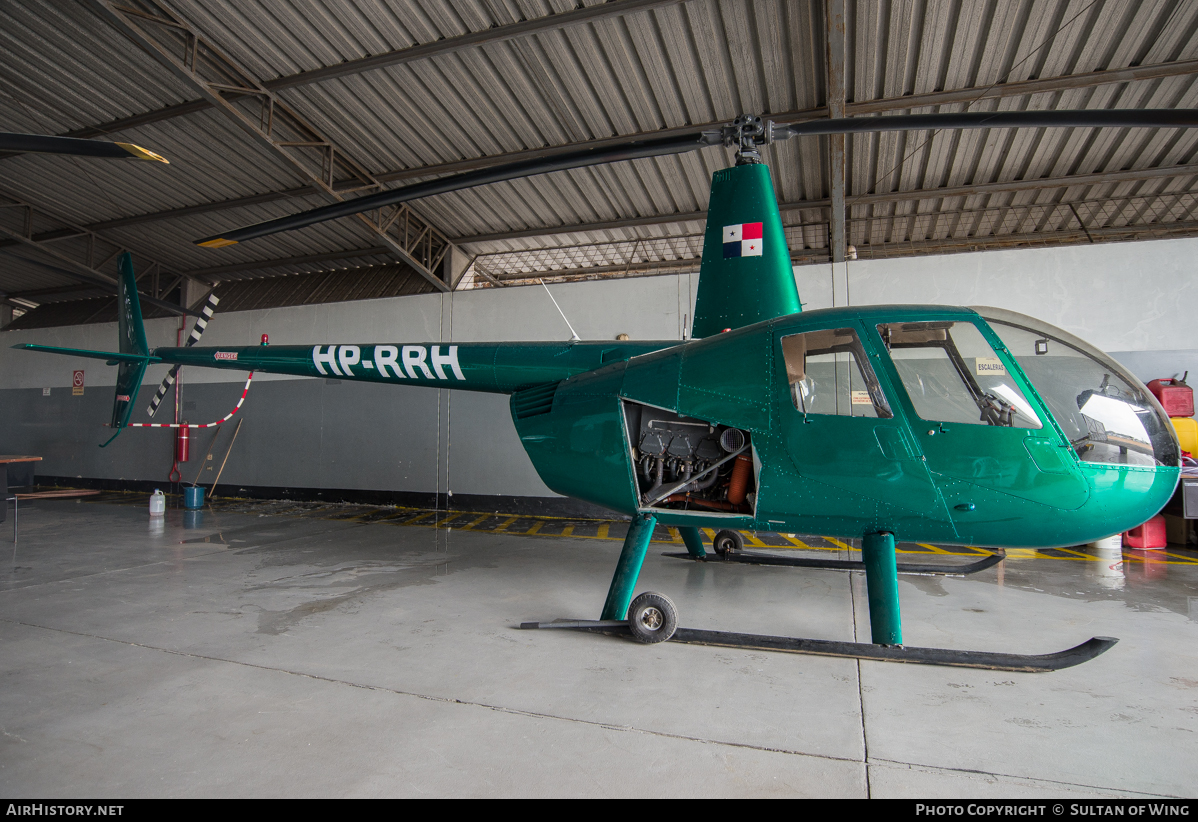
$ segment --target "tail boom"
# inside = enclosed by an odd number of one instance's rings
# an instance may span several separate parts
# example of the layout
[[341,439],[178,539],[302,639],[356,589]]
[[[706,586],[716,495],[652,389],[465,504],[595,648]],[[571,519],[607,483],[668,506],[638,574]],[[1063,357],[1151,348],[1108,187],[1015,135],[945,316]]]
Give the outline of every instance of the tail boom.
[[156,348],[152,355],[159,361],[185,365],[322,378],[424,386],[507,394],[521,388],[554,381],[678,344],[678,340],[630,343],[586,342],[439,343],[290,346],[253,346],[222,348]]

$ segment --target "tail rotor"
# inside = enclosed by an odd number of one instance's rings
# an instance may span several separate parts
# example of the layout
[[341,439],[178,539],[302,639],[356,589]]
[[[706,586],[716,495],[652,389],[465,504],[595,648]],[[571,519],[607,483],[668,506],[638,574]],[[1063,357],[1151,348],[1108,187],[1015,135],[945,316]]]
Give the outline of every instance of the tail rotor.
[[[210,293],[205,304],[201,310],[202,316],[198,318],[184,346],[189,347],[194,346],[201,338],[206,328],[207,324],[212,318],[219,299],[214,293]],[[181,366],[176,364],[170,370],[161,384],[147,409],[148,416],[154,417],[159,407],[177,378],[177,372]]]

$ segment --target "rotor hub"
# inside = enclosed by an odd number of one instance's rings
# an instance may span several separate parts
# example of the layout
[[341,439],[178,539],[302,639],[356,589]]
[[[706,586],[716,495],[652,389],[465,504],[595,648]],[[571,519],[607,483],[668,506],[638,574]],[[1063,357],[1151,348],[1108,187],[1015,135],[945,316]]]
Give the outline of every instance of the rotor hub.
[[791,136],[788,127],[780,126],[757,115],[739,115],[731,124],[724,126],[719,132],[703,132],[704,141],[708,144],[721,144],[736,149],[736,165],[759,164],[763,162],[759,149],[763,145]]

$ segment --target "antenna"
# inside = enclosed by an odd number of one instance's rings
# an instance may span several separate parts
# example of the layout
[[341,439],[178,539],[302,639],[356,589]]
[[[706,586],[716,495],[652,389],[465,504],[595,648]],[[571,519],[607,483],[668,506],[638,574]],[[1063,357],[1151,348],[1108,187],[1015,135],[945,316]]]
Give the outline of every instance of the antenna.
[[579,337],[566,317],[566,316],[542,279],[538,278],[538,282],[542,285],[553,302],[553,303],[566,323],[571,332],[572,337],[572,341],[581,341]]

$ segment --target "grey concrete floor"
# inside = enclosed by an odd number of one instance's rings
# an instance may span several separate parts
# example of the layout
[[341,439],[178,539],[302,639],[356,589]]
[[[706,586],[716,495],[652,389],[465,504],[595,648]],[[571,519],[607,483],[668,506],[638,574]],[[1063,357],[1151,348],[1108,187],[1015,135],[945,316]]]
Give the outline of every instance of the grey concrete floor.
[[[1131,560],[1119,572],[1106,561],[1015,559],[970,578],[901,577],[905,638],[909,645],[1046,653],[1104,634],[1122,639],[1114,649],[1089,663],[1056,673],[1015,674],[679,645],[642,646],[621,638],[515,628],[522,620],[598,616],[620,546],[618,541],[506,535],[206,511],[200,527],[186,528],[178,510],[155,529],[141,507],[41,500],[21,511],[21,535],[0,586],[0,794],[31,796],[695,796],[952,797],[1193,796],[1198,790],[1198,565]],[[638,585],[673,597],[685,626],[843,640],[869,637],[863,577],[845,572],[690,563],[662,557],[654,544]]]

